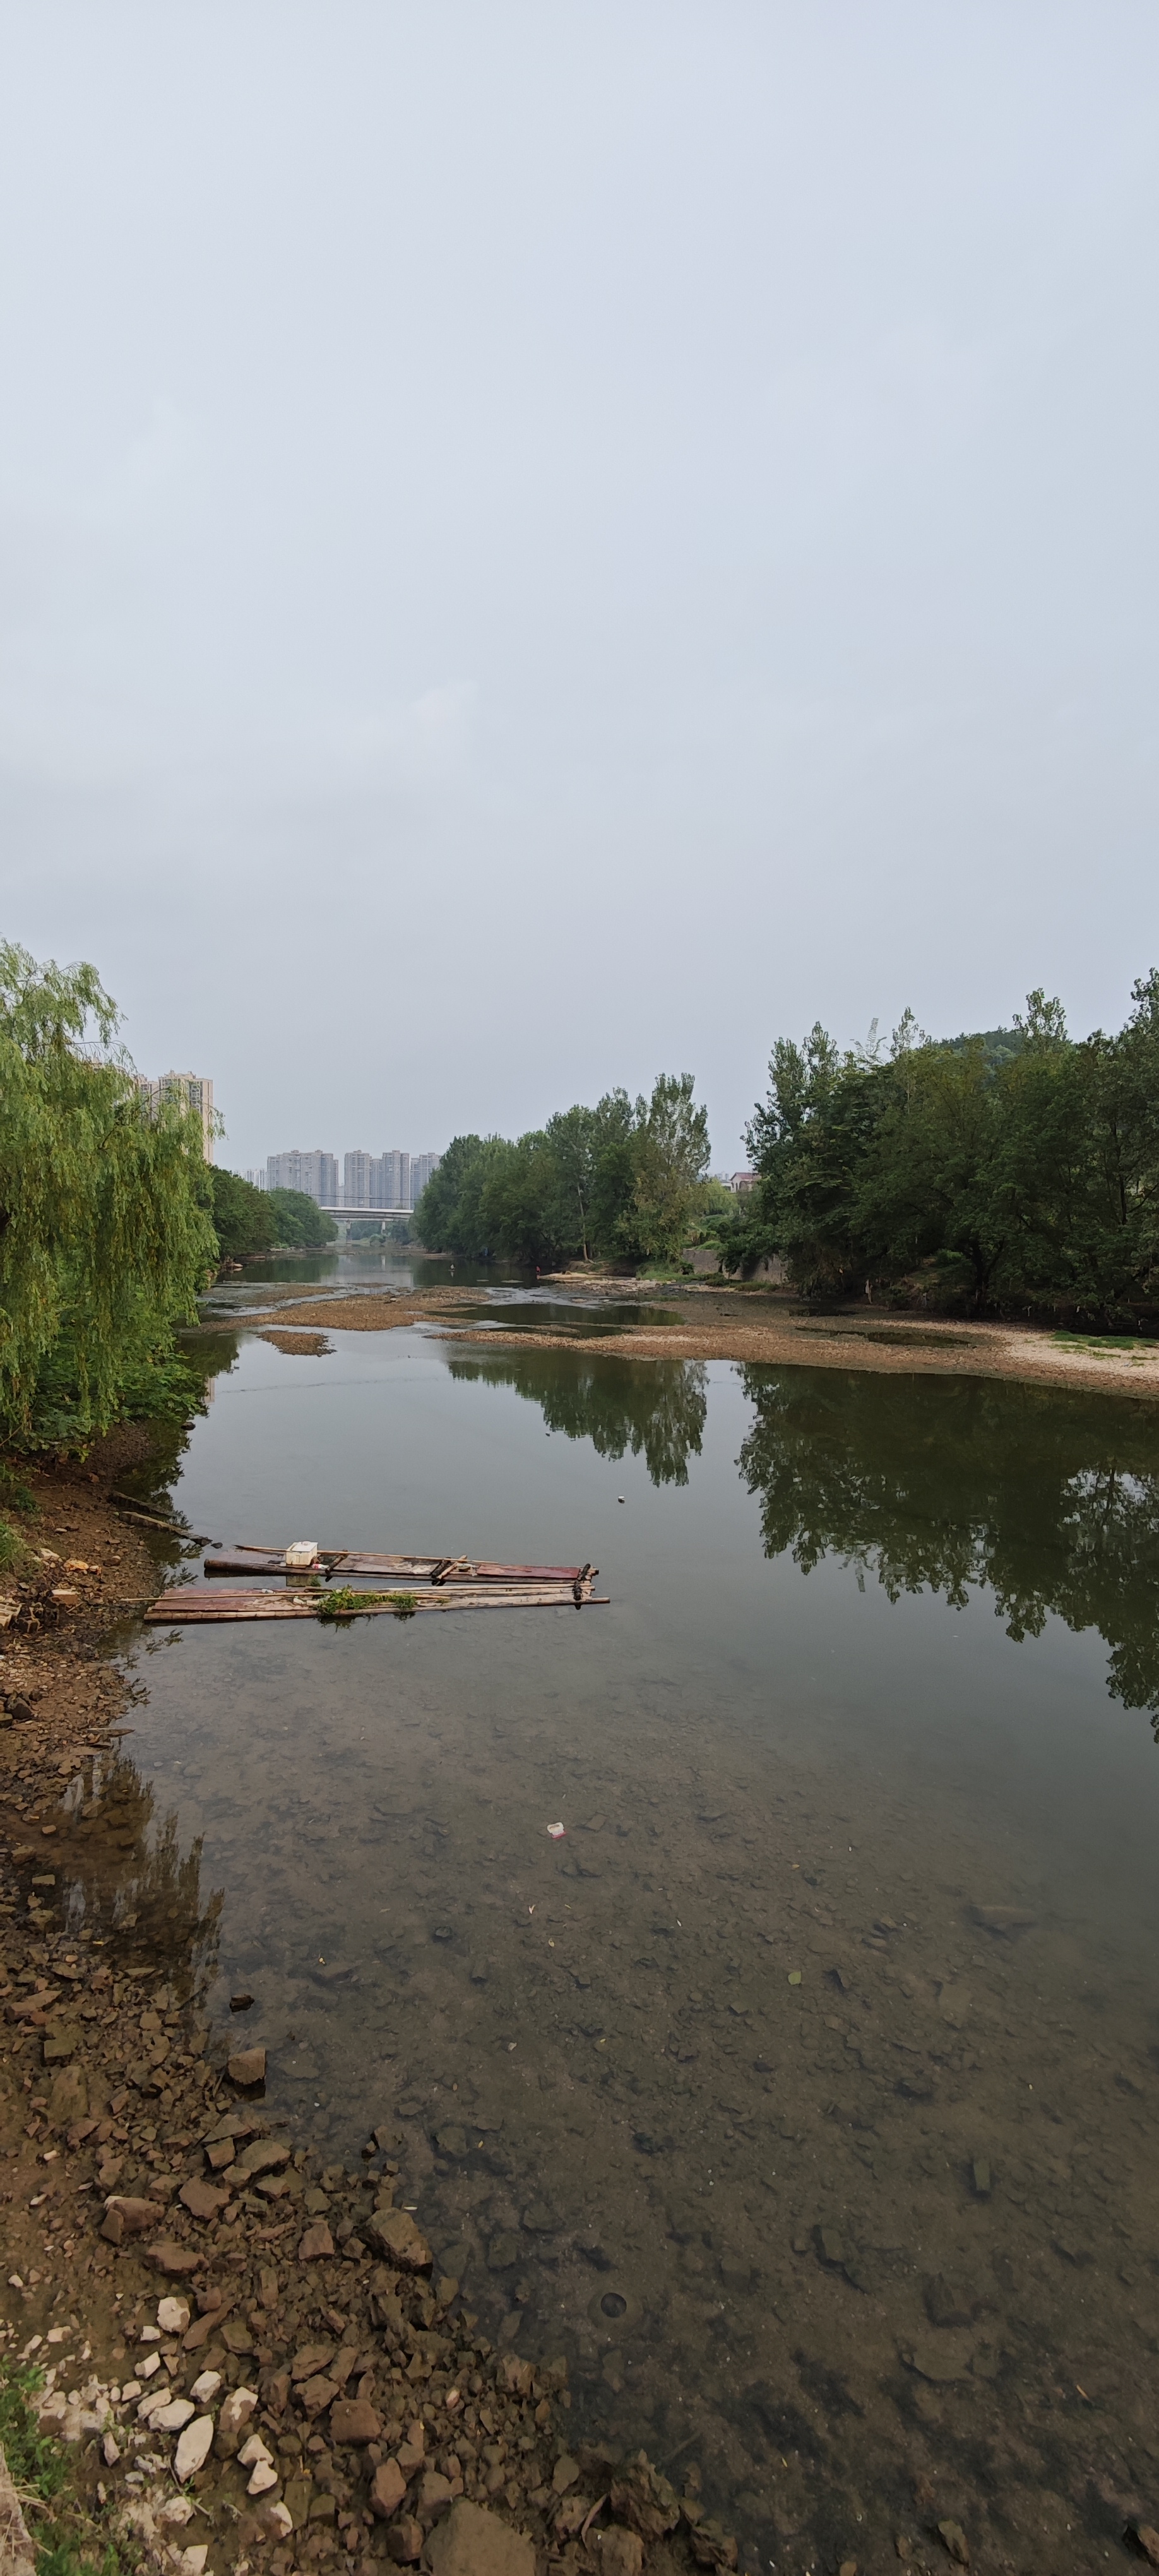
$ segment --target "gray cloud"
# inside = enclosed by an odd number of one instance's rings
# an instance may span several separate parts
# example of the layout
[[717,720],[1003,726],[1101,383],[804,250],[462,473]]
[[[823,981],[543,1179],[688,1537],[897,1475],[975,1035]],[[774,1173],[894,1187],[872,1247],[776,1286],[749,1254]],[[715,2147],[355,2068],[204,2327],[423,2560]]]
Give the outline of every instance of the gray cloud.
[[1159,25],[1144,6],[729,5],[392,5],[390,0],[83,7],[0,10],[0,350],[0,811],[7,931],[41,953],[93,956],[125,1007],[137,1061],[212,1071],[238,1164],[288,1144],[440,1145],[456,1125],[529,1125],[558,1102],[690,1064],[709,1099],[717,1160],[731,1167],[772,1035],[823,1014],[843,1037],[912,1003],[935,1029],[997,1021],[1040,979],[1064,992],[1076,1027],[1121,1016],[1131,975],[1156,959],[1154,333]]

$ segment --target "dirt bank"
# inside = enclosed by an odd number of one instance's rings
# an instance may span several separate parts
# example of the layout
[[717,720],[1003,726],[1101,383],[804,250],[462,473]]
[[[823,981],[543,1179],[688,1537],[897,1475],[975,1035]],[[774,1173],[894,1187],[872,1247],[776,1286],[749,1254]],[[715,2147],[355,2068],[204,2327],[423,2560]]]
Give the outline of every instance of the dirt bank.
[[[1159,1395],[1159,1342],[1137,1343],[1130,1350],[1078,1337],[1059,1340],[1040,1328],[913,1319],[863,1311],[823,1318],[801,1312],[769,1292],[687,1283],[584,1281],[583,1296],[661,1302],[673,1310],[673,1322],[612,1330],[598,1337],[599,1350],[632,1358],[674,1357],[889,1372],[987,1376],[1045,1384],[1119,1389],[1152,1397]],[[443,1335],[496,1347],[528,1349],[531,1336],[452,1319],[469,1301],[449,1288],[395,1298],[369,1296],[310,1300],[261,1314],[261,1326],[310,1327],[372,1332],[437,1322]],[[592,1347],[592,1335],[554,1322],[552,1331],[534,1334],[535,1348]],[[582,1284],[567,1278],[557,1284],[571,1291]]]

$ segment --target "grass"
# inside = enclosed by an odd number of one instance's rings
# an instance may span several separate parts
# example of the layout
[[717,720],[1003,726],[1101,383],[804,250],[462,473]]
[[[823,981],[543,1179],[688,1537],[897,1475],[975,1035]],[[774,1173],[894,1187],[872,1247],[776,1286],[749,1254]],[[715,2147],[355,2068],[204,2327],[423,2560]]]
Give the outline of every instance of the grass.
[[386,1606],[399,1618],[413,1617],[417,1609],[417,1596],[410,1592],[383,1592],[359,1591],[350,1587],[342,1587],[327,1594],[319,1607],[318,1616],[320,1623],[337,1624],[373,1607]]
[[0,1519],[0,1573],[14,1572],[23,1560],[25,1553],[24,1545],[18,1534],[9,1523]]
[[1140,1352],[1153,1348],[1154,1344],[1140,1337],[1084,1334],[1058,1329],[1051,1338],[1060,1346],[1094,1352]]
[[0,1464],[0,1497],[7,1506],[29,1516],[38,1516],[40,1507],[31,1489],[11,1466]]
[[8,2467],[22,2504],[34,2546],[37,2576],[130,2576],[137,2564],[136,2553],[107,2537],[75,2493],[70,2462],[63,2444],[38,2430],[35,2409],[42,2378],[35,2369],[0,2362],[0,2437]]

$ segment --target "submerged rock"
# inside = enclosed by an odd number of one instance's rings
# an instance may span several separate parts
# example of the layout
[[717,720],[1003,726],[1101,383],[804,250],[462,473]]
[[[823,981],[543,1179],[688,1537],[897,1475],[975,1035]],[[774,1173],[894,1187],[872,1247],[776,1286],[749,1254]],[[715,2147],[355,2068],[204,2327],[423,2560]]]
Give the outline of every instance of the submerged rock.
[[460,2498],[432,2533],[425,2551],[432,2576],[535,2576],[536,2554],[531,2540],[514,2530],[485,2508]]

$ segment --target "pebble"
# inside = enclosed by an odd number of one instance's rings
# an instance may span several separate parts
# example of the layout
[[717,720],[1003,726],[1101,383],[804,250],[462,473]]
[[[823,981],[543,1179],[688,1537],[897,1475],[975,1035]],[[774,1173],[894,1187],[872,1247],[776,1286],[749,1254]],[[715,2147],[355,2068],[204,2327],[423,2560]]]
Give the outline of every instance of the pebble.
[[244,2388],[231,2390],[219,2412],[215,2446],[219,2457],[230,2457],[238,2450],[245,2436],[245,2429],[258,2403],[256,2391]]
[[170,2431],[180,2431],[195,2415],[195,2406],[188,2400],[178,2398],[153,2410],[149,2418],[151,2430]]
[[601,2535],[600,2565],[603,2576],[640,2576],[643,2565],[643,2544],[637,2533],[621,2528],[614,2528]]
[[919,2340],[910,2351],[903,2351],[902,2358],[921,2377],[933,2384],[948,2384],[969,2376],[972,2357],[972,2345],[963,2336],[945,2332],[936,2336]]
[[231,2081],[241,2088],[248,2089],[264,2084],[266,2076],[267,2052],[263,2046],[257,2046],[236,2053],[228,2059],[226,2071]]
[[377,2440],[382,2431],[382,2418],[368,2400],[339,2398],[332,2406],[330,2420],[331,2439],[336,2443],[359,2445]]
[[406,2493],[407,2481],[394,2458],[382,2462],[376,2467],[370,2490],[370,2507],[376,2518],[387,2520],[395,2514]]
[[364,2237],[374,2250],[379,2250],[401,2270],[413,2272],[428,2270],[433,2266],[433,2251],[407,2210],[375,2210],[363,2229]]
[[108,2241],[118,2245],[126,2239],[143,2234],[156,2224],[159,2212],[156,2201],[137,2198],[117,2196],[110,2201],[101,2232]]
[[287,2143],[269,2138],[259,2138],[244,2146],[236,2158],[238,2170],[252,2176],[277,2172],[290,2162],[291,2150]]
[[198,2178],[194,2178],[182,2186],[179,2195],[180,2201],[193,2217],[203,2222],[216,2218],[228,2202],[228,2193]]
[[214,2437],[213,2417],[207,2413],[187,2424],[178,2441],[174,2461],[174,2474],[182,2483],[200,2470],[208,2458]]

